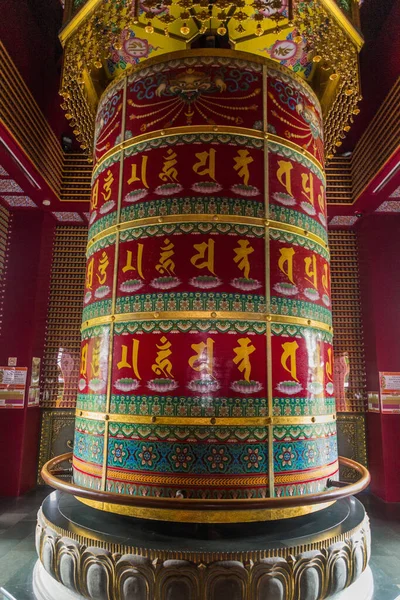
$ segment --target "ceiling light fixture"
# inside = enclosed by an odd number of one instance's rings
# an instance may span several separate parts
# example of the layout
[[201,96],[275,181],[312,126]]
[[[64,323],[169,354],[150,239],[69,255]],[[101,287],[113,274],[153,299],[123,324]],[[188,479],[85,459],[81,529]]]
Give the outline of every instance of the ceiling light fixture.
[[11,156],[13,160],[28,180],[36,189],[41,190],[42,188],[36,180],[30,173],[22,163],[16,155],[10,148],[4,139],[0,136],[0,143],[4,148]]
[[372,193],[375,194],[382,190],[390,180],[400,169],[400,160],[391,170],[382,181],[373,191]]

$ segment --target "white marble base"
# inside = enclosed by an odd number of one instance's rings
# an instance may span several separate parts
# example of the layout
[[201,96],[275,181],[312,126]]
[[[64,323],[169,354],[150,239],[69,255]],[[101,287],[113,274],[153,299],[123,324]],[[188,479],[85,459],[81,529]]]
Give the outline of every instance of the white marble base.
[[[33,586],[36,600],[86,600],[83,596],[77,594],[65,587],[48,574],[39,560],[36,564],[33,575]],[[334,596],[330,597],[330,600],[371,600],[373,595],[373,577],[370,567],[368,567],[357,581],[344,591]],[[275,598],[265,598],[265,600],[279,600],[277,597]],[[93,600],[99,600],[94,597]]]
[[87,600],[82,596],[77,594],[71,590],[70,590],[57,581],[47,573],[41,562],[38,559],[33,572],[33,588],[36,600]]
[[372,600],[374,589],[374,585],[372,572],[370,567],[368,565],[366,569],[362,574],[356,582],[352,584],[349,588],[340,593],[330,597],[330,600]]

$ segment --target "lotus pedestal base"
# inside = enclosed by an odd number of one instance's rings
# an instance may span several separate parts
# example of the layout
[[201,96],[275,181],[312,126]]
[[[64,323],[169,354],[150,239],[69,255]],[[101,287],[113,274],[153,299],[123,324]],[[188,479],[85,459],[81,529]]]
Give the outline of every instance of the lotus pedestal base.
[[321,600],[327,598],[338,600],[371,600],[373,588],[372,576],[368,564],[370,553],[370,535],[368,518],[361,503],[354,498],[341,500],[324,510],[307,516],[265,523],[221,525],[178,524],[135,519],[101,512],[82,504],[74,497],[54,491],[44,502],[39,512],[36,541],[39,558],[34,574],[34,589],[38,600],[204,600]]

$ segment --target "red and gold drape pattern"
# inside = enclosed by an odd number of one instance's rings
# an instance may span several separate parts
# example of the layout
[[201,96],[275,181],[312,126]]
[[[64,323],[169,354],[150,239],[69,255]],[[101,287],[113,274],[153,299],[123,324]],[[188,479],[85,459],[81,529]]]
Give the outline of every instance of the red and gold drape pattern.
[[73,476],[79,485],[121,493],[145,496],[226,499],[308,494],[325,489],[327,478],[337,475],[337,457],[333,370],[329,257],[327,242],[322,122],[319,103],[307,85],[285,68],[238,53],[205,51],[153,61],[110,85],[100,103],[96,125],[95,165],[93,174]]

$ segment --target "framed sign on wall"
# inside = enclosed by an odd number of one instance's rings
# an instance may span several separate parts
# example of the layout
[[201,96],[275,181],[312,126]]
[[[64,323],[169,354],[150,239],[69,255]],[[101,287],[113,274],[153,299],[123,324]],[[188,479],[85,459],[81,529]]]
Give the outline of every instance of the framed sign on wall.
[[14,367],[4,366],[0,368],[0,408],[23,408],[25,401],[25,394],[27,375],[27,367]]
[[400,372],[379,372],[380,390],[380,397],[382,413],[391,414],[395,414],[400,413]]

